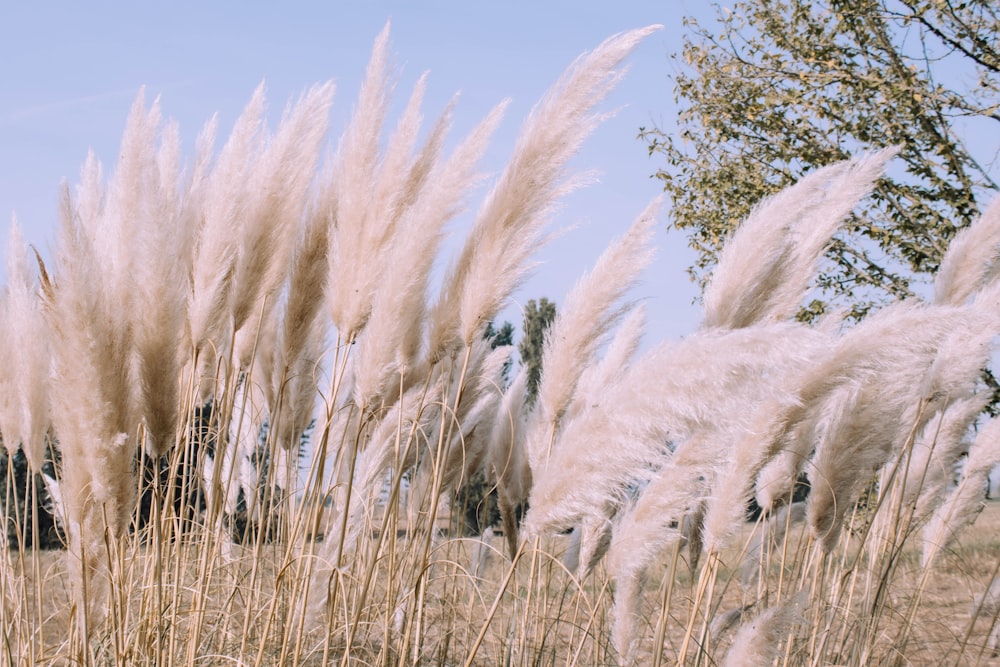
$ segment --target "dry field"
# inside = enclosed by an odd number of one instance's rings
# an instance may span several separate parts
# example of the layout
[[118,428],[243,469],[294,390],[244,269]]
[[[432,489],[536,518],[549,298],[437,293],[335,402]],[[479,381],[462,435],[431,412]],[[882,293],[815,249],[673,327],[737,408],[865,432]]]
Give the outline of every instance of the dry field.
[[[727,241],[703,295],[703,320],[690,336],[642,347],[646,304],[631,300],[631,289],[652,260],[662,201],[647,204],[563,299],[545,337],[537,387],[524,368],[508,378],[513,350],[488,338],[489,325],[525,279],[562,198],[582,183],[569,161],[605,113],[597,107],[621,77],[623,62],[652,26],[613,36],[574,62],[524,121],[508,162],[484,197],[462,245],[438,277],[445,231],[483,181],[479,163],[506,107],[501,103],[462,140],[450,143],[451,107],[422,131],[422,78],[393,129],[386,128],[392,85],[387,29],[378,37],[355,110],[334,151],[325,151],[333,84],[316,85],[289,107],[275,131],[267,127],[261,87],[218,150],[214,120],[204,128],[191,164],[183,163],[178,129],[139,96],[126,124],[119,161],[109,176],[94,157],[85,162],[79,187],[63,192],[55,262],[46,267],[12,227],[0,351],[0,432],[9,455],[19,451],[33,475],[6,485],[3,510],[20,527],[0,554],[0,663],[54,665],[690,665],[989,665],[1000,598],[997,504],[979,518],[986,477],[1000,462],[1000,419],[985,418],[993,394],[984,377],[1000,327],[1000,199],[955,237],[942,257],[931,298],[902,298],[853,323],[834,313],[812,324],[797,320],[829,246],[860,201],[877,188],[899,148],[887,146],[823,167],[759,204]],[[457,539],[450,503],[477,479],[494,494],[503,537]],[[20,548],[30,531],[15,496],[45,495],[69,542],[63,555]],[[767,522],[745,523],[750,501],[766,509]],[[811,484],[808,500],[790,503],[804,474]]]
[[[200,568],[204,567],[201,539],[174,552],[163,566],[160,591],[149,590],[149,573],[157,558],[149,546],[135,549],[123,557],[120,589],[129,593],[114,600],[124,635],[102,637],[104,659],[116,664],[175,664],[193,659],[199,665],[264,664],[336,665],[343,657],[344,629],[315,618],[298,634],[287,626],[304,594],[293,585],[297,574],[281,580],[280,571],[301,567],[303,554],[284,553],[280,546],[238,547],[212,565],[209,578],[198,586]],[[870,664],[941,665],[999,665],[1000,656],[987,645],[1000,605],[978,607],[1000,567],[1000,501],[990,501],[974,526],[950,549],[931,578],[922,582],[919,551],[906,547],[896,559],[894,576],[879,605],[882,619]],[[566,570],[561,560],[570,538],[555,536],[522,559],[503,592],[473,664],[617,664],[617,654],[609,640],[613,587],[603,566],[581,582]],[[453,539],[443,534],[435,538],[422,619],[424,636],[417,663],[456,664],[468,657],[510,569],[502,537]],[[65,551],[27,553],[13,560],[27,606],[15,612],[37,635],[36,664],[64,664],[72,626],[71,576]],[[662,636],[662,661],[671,665],[683,645],[688,623],[705,621],[694,602],[697,592],[697,572],[688,568],[686,551],[673,563],[671,554],[651,569],[643,603],[641,634],[648,639],[641,653],[652,661],[654,637]],[[757,594],[780,596],[779,577],[784,576],[786,588],[811,575],[799,566],[770,566],[766,586],[741,587],[739,567],[728,569],[724,563],[744,560],[739,548],[721,555],[709,653],[703,657],[704,664],[713,664],[729,645],[738,621],[731,612],[744,608],[749,616],[770,603]],[[380,566],[365,609],[358,618],[350,654],[352,664],[408,663],[398,630],[385,626],[401,620],[384,614],[392,581],[405,579]],[[809,664],[811,626],[824,620],[804,613],[793,628],[796,638],[786,657],[793,664]],[[798,554],[808,538],[800,525],[783,547]],[[393,552],[402,557],[421,540],[400,536]],[[842,625],[840,632],[863,632],[861,618]],[[849,602],[839,613],[862,616],[863,609]],[[898,633],[906,624],[911,628],[904,648],[900,649]],[[870,574],[860,566],[849,577],[861,582]],[[742,530],[744,542],[752,540],[754,523]],[[825,649],[828,655],[838,653],[834,638]],[[196,649],[189,642],[196,627],[200,638]],[[152,604],[160,604],[162,615],[149,612]]]

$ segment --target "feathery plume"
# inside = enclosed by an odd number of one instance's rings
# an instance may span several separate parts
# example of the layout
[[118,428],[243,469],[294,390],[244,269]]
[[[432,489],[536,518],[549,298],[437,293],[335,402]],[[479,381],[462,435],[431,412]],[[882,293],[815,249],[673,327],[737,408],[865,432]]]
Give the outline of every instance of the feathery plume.
[[985,505],[985,493],[990,472],[1000,463],[1000,419],[992,419],[980,430],[969,452],[962,479],[958,485],[932,515],[923,531],[922,566],[927,568],[933,565],[940,553],[952,543],[960,531],[975,522]]
[[68,558],[79,577],[74,581],[82,620],[100,621],[106,612],[108,564],[105,538],[106,532],[116,537],[123,533],[131,508],[134,489],[131,466],[135,450],[127,435],[133,432],[130,385],[131,355],[129,319],[121,316],[121,302],[110,302],[122,291],[105,287],[109,276],[103,273],[93,235],[98,218],[107,213],[102,203],[99,165],[92,159],[85,164],[81,187],[80,206],[75,209],[68,193],[64,191],[58,249],[58,275],[44,312],[52,334],[53,370],[61,382],[51,384],[52,417],[63,459],[61,487],[67,510],[67,530],[70,540]]
[[640,359],[612,386],[608,387],[602,402],[567,422],[546,467],[534,472],[534,482],[526,528],[535,533],[550,530],[562,531],[572,526],[581,518],[609,506],[620,506],[625,488],[647,479],[670,455],[664,443],[682,440],[703,429],[716,428],[722,441],[743,428],[751,412],[746,403],[767,395],[793,400],[793,394],[774,379],[783,375],[775,370],[795,368],[812,360],[812,346],[803,343],[816,333],[801,325],[781,323],[733,331],[704,331],[678,343],[662,343]]
[[512,158],[480,210],[463,250],[448,270],[440,296],[431,319],[430,358],[434,362],[459,344],[469,345],[502,307],[503,302],[528,274],[527,259],[538,249],[542,231],[558,199],[572,189],[573,183],[566,179],[566,164],[602,118],[591,110],[609,93],[623,74],[615,69],[641,40],[660,27],[651,26],[611,37],[593,51],[578,58],[531,113],[516,142]]
[[966,436],[978,416],[985,410],[990,398],[987,392],[981,392],[969,397],[953,402],[930,419],[914,442],[906,467],[903,490],[903,503],[916,503],[915,519],[921,521],[928,517],[940,502],[953,477],[955,466],[968,446]]
[[308,218],[294,255],[281,323],[280,337],[275,350],[273,385],[271,390],[274,419],[272,426],[276,440],[282,448],[293,449],[308,425],[317,396],[318,377],[326,342],[327,324],[322,315],[328,275],[327,259],[328,243],[328,226],[321,216],[313,215]]
[[[393,375],[405,374],[414,367],[422,338],[427,284],[443,234],[444,225],[461,211],[464,198],[480,179],[475,170],[489,140],[499,123],[506,105],[502,104],[494,109],[468,136],[446,161],[433,164],[429,176],[400,222],[403,233],[397,235],[392,243],[383,279],[374,294],[370,321],[372,334],[361,337],[359,342],[355,401],[360,405],[368,405],[385,392]],[[440,143],[450,122],[450,106],[440,121],[434,136],[441,138],[429,143],[425,151],[436,159]]]
[[[827,550],[837,541],[843,517],[868,478],[894,454],[899,452],[910,431],[919,430],[947,400],[969,394],[975,385],[979,363],[968,362],[983,355],[986,348],[977,344],[962,350],[970,339],[982,338],[983,317],[969,309],[898,302],[867,319],[844,336],[830,360],[829,376],[835,380],[816,409],[822,410],[811,482],[808,521]],[[951,358],[948,364],[938,360]]]
[[[645,323],[645,307],[640,303],[626,317],[615,333],[603,357],[597,362],[586,367],[581,374],[573,400],[566,412],[565,420],[575,418],[590,406],[600,404],[606,386],[614,383],[627,369],[632,356],[638,347]],[[610,545],[611,533],[611,521],[614,511],[609,509],[607,516],[588,517],[574,532],[572,549],[576,550],[576,554],[563,559],[572,558],[584,566],[578,570],[582,577],[588,574],[604,555]],[[520,502],[527,501],[525,496]],[[576,565],[571,570],[577,570]]]
[[[666,464],[638,498],[634,506],[625,511],[613,533],[608,551],[608,569],[616,584],[613,615],[613,632],[616,648],[625,656],[631,656],[638,639],[635,628],[643,587],[636,584],[645,580],[647,568],[658,555],[669,546],[685,540],[681,528],[697,508],[705,489],[705,481],[701,474],[706,468],[697,463],[699,455],[712,444],[696,439],[688,447],[695,455],[687,457],[682,453]],[[584,563],[584,567],[593,567],[594,563]]]
[[49,333],[44,318],[37,285],[28,268],[27,249],[17,218],[12,218],[7,247],[7,287],[3,302],[3,326],[5,330],[3,352],[3,366],[6,370],[0,383],[3,392],[0,428],[4,444],[12,455],[19,445],[24,451],[29,466],[36,472],[40,470],[45,458],[45,438],[51,421],[49,390],[51,355],[49,344]]
[[[136,402],[145,427],[145,446],[154,457],[162,456],[174,442],[180,399],[180,375],[184,361],[183,350],[191,265],[190,244],[197,223],[195,210],[183,203],[186,193],[181,192],[180,139],[176,123],[164,128],[156,160],[145,163],[141,190],[145,193],[144,205],[132,218],[135,244],[132,250],[131,279],[137,316],[133,318],[133,333],[136,356]],[[151,142],[146,148],[151,156],[155,152]],[[155,104],[149,115],[154,119],[157,115]]]
[[[197,354],[226,358],[229,334],[232,330],[231,300],[241,237],[236,232],[248,215],[250,202],[245,195],[245,188],[252,179],[252,172],[262,144],[262,118],[264,107],[264,89],[262,83],[255,91],[218,157],[205,185],[202,223],[195,242],[188,325],[192,350]],[[206,145],[214,135],[214,123],[204,134]],[[202,358],[203,367],[212,367],[213,359]]]
[[253,163],[242,194],[246,201],[245,215],[237,219],[237,229],[230,231],[238,236],[240,243],[233,268],[233,292],[232,312],[233,328],[238,331],[256,312],[262,300],[273,309],[275,300],[273,296],[286,276],[290,257],[302,218],[306,191],[311,182],[322,142],[326,134],[328,113],[333,94],[333,83],[315,86],[305,93],[296,105],[288,107],[275,135],[268,140]]
[[805,593],[801,592],[762,613],[737,631],[732,644],[722,663],[723,667],[754,667],[770,664],[779,657],[782,643],[792,626],[803,619],[803,615],[809,601]]
[[599,403],[606,387],[617,381],[618,377],[626,371],[640,343],[646,324],[646,306],[640,303],[631,309],[615,332],[604,354],[599,361],[586,367],[582,370],[572,402],[566,412],[567,419],[579,414],[589,406]]
[[945,305],[961,305],[986,284],[994,279],[1000,266],[997,261],[1000,256],[1000,196],[990,203],[982,214],[967,227],[955,235],[942,259],[934,280],[934,302]]
[[516,551],[519,514],[527,498],[531,483],[531,472],[525,447],[527,380],[528,376],[527,367],[522,366],[501,399],[492,431],[492,440],[489,446],[490,465],[494,477],[497,481],[498,503],[504,535],[511,559]]
[[821,168],[759,204],[725,244],[704,295],[703,327],[740,328],[767,321],[781,321],[794,315],[815,272],[816,263],[842,220],[872,188],[875,180],[882,174],[885,163],[900,151],[897,146]]
[[680,445],[672,458],[661,468],[632,505],[622,515],[615,529],[608,554],[608,568],[615,578],[632,576],[643,571],[670,543],[682,538],[682,526],[698,509],[708,488],[707,474],[725,454],[710,437],[699,436],[686,441]]
[[389,102],[388,44],[390,27],[388,22],[376,40],[351,120],[340,141],[321,201],[335,200],[336,208],[328,258],[331,287],[327,296],[331,317],[344,341],[353,341],[365,325],[369,315],[372,297],[383,273],[377,268],[393,235],[398,218],[379,206],[380,202],[373,200],[373,192],[378,188],[379,142]]
[[590,366],[598,347],[625,311],[619,302],[653,258],[652,235],[661,201],[657,199],[636,219],[627,232],[609,245],[590,272],[581,277],[567,296],[554,321],[546,333],[542,359],[542,374],[538,388],[537,415],[528,434],[529,456],[534,469],[542,467],[549,454],[550,442],[546,436],[558,430],[560,421],[571,403],[584,369]]

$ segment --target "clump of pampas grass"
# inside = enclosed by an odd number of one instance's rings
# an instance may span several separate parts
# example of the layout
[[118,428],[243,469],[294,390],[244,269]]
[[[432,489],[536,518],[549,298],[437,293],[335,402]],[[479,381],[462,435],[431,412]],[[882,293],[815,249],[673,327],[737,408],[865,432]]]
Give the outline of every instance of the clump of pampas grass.
[[2,304],[5,344],[0,354],[6,372],[0,382],[0,433],[9,454],[13,455],[18,448],[22,449],[32,470],[39,471],[45,459],[45,439],[50,427],[50,365],[49,331],[43,316],[39,287],[29,269],[28,249],[24,242],[20,227],[15,218],[11,224],[8,240],[7,265],[7,287]]
[[[352,117],[324,163],[332,83],[309,88],[268,128],[264,87],[258,88],[218,151],[216,121],[206,124],[189,165],[182,160],[178,128],[140,94],[128,117],[118,162],[109,175],[91,155],[75,190],[64,188],[56,258],[36,276],[16,226],[11,233],[3,327],[9,339],[0,386],[0,433],[9,452],[22,447],[31,469],[48,471],[46,443],[54,443],[57,474],[47,477],[71,547],[64,563],[4,547],[0,560],[0,651],[22,662],[190,664],[210,654],[244,664],[500,662],[799,664],[805,661],[857,664],[970,653],[982,630],[975,622],[939,641],[930,594],[942,556],[983,507],[985,477],[997,460],[995,422],[979,423],[989,395],[981,378],[998,326],[997,203],[958,235],[942,259],[933,300],[894,303],[858,322],[794,322],[839,223],[874,186],[897,149],[878,150],[823,168],[759,205],[728,240],[704,297],[702,326],[685,339],[641,345],[649,306],[631,297],[640,272],[652,261],[660,201],[651,202],[567,294],[545,339],[538,400],[529,401],[524,367],[506,384],[513,349],[497,347],[483,333],[528,274],[562,199],[590,177],[572,172],[571,157],[604,117],[599,105],[624,73],[624,59],[656,26],[615,35],[575,61],[524,121],[508,164],[491,183],[454,258],[442,258],[444,231],[485,181],[480,162],[508,104],[501,102],[463,138],[450,138],[457,97],[424,126],[427,73],[418,78],[394,126],[389,119],[395,82],[387,28],[378,36]],[[484,504],[495,494],[501,524],[468,541],[455,498],[470,480],[485,480]],[[790,505],[792,486],[805,473],[812,487],[808,499]],[[483,559],[502,530],[510,560]],[[759,521],[746,520],[752,498],[762,507]],[[813,630],[804,636],[795,627],[807,612]]]

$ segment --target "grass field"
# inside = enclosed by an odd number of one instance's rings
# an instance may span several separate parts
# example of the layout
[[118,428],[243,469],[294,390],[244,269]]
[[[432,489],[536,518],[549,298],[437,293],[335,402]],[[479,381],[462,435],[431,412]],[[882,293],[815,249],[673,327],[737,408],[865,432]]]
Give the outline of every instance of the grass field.
[[[609,641],[612,587],[602,566],[580,583],[560,563],[570,538],[555,536],[524,557],[500,594],[509,566],[501,536],[473,539],[436,536],[421,609],[423,632],[417,658],[404,641],[406,597],[395,587],[410,578],[392,570],[403,566],[412,547],[421,547],[422,538],[397,535],[393,551],[397,563],[379,563],[367,599],[348,629],[320,616],[302,619],[299,612],[307,603],[301,571],[307,554],[273,545],[231,547],[223,558],[219,546],[207,560],[203,535],[193,535],[189,546],[172,549],[155,577],[156,555],[151,547],[129,547],[114,575],[120,595],[112,599],[111,631],[93,644],[101,664],[176,664],[190,660],[199,665],[270,664],[322,665],[341,660],[347,631],[352,632],[351,664],[419,663],[458,664],[468,657],[498,595],[500,599],[472,664],[579,665],[616,664],[618,655]],[[1000,608],[997,599],[977,609],[1000,566],[1000,501],[989,501],[978,522],[943,556],[940,568],[923,584],[919,551],[907,547],[897,557],[891,583],[879,604],[881,619],[868,664],[942,665],[998,665],[1000,660],[989,641]],[[7,626],[35,648],[31,658],[37,664],[66,664],[72,639],[72,580],[65,551],[11,554],[18,590],[7,601]],[[678,565],[668,559],[651,569],[642,603],[641,654],[652,660],[655,637],[663,636],[662,658],[668,665],[681,649],[689,622],[706,620],[693,602],[697,593],[697,572],[687,568],[684,552]],[[759,587],[741,587],[739,567],[730,570],[725,563],[743,560],[736,550],[722,555],[710,626],[714,632],[705,664],[713,664],[725,651],[739,622],[731,612],[743,608],[748,616],[780,595],[780,576],[787,588],[810,575],[787,556],[788,567],[772,566]],[[794,664],[809,664],[811,625],[823,620],[806,615],[798,620],[787,658]],[[864,632],[864,609],[848,598],[837,612],[840,633]],[[863,565],[849,571],[854,592],[861,597],[869,573]],[[793,554],[805,545],[805,531],[793,529],[785,548]],[[909,626],[905,648],[899,646],[899,631]],[[749,523],[743,532],[748,541],[755,529]],[[836,645],[826,646],[827,655],[837,655]]]
[[[647,304],[630,301],[630,290],[651,261],[662,201],[648,203],[563,299],[541,345],[541,374],[533,391],[526,366],[508,378],[513,350],[488,338],[489,324],[522,284],[562,197],[581,184],[569,161],[604,115],[596,106],[619,81],[623,60],[657,25],[613,36],[574,62],[525,120],[509,161],[485,196],[463,244],[432,288],[447,226],[482,180],[478,164],[505,109],[502,103],[453,148],[446,140],[450,108],[427,133],[421,132],[422,79],[392,132],[384,130],[392,82],[386,29],[378,38],[357,105],[335,153],[321,166],[333,85],[316,85],[290,106],[274,133],[265,125],[263,88],[257,90],[224,145],[215,152],[215,121],[207,124],[191,165],[182,165],[179,133],[140,95],[126,124],[119,163],[108,180],[96,159],[86,161],[78,188],[63,193],[56,261],[48,268],[12,229],[1,325],[0,430],[9,455],[19,451],[33,475],[7,476],[3,510],[18,528],[0,555],[0,664],[104,665],[663,665],[702,667],[989,664],[1000,591],[989,594],[999,567],[996,503],[979,517],[988,473],[1000,463],[1000,420],[985,418],[993,394],[984,376],[1000,326],[1000,200],[950,242],[930,299],[902,298],[854,323],[835,313],[813,324],[797,320],[828,247],[856,205],[877,187],[899,147],[886,147],[820,168],[758,205],[727,241],[703,296],[703,322],[692,335],[641,349]],[[451,505],[474,480],[495,502],[503,537],[460,539]],[[30,528],[22,509],[44,491],[67,539],[64,554],[23,549]],[[744,520],[751,499],[766,510],[757,524]],[[808,500],[791,503],[803,474],[810,482]]]

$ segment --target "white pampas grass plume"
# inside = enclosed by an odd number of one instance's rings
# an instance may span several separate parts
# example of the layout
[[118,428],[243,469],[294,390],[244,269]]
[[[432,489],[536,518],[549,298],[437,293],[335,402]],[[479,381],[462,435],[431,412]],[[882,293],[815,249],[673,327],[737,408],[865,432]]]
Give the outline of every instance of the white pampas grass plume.
[[[140,189],[145,193],[143,204],[133,215],[130,222],[135,229],[130,273],[137,316],[132,318],[136,362],[136,402],[145,427],[145,447],[155,456],[163,455],[174,442],[180,399],[180,375],[183,364],[183,352],[191,267],[191,244],[197,223],[195,210],[183,204],[189,195],[181,190],[180,141],[177,126],[171,123],[163,130],[159,152],[154,154],[153,135],[145,147],[150,159],[144,163]],[[147,122],[155,121],[158,116],[155,104]],[[133,117],[141,115],[140,107],[133,110]]]
[[804,337],[799,345],[811,345],[810,363],[790,368],[781,381],[782,385],[794,391],[791,397],[777,396],[750,408],[754,414],[744,430],[728,443],[726,460],[715,468],[709,477],[713,486],[704,521],[704,541],[708,552],[719,552],[735,534],[744,517],[748,502],[753,495],[755,481],[762,470],[776,455],[788,451],[796,451],[798,446],[789,446],[790,439],[803,434],[803,418],[808,425],[809,416],[802,399],[811,395],[810,389],[795,396],[794,388],[800,387],[803,378],[815,378],[816,366],[821,366],[832,339],[814,330],[809,337]]
[[432,320],[429,355],[432,361],[442,358],[448,350],[462,343],[469,345],[501,308],[504,301],[528,274],[527,260],[539,247],[543,228],[557,201],[574,185],[567,179],[566,165],[602,118],[592,110],[611,90],[622,75],[616,68],[641,40],[660,27],[652,26],[610,37],[593,51],[578,58],[530,114],[518,138],[510,161],[480,210],[463,250],[448,271]]
[[579,534],[578,563],[576,573],[578,577],[588,576],[607,553],[611,544],[614,526],[610,517],[595,515],[584,519],[581,524],[574,529],[574,535]]
[[[156,210],[156,191],[160,183],[156,168],[156,139],[160,130],[161,116],[158,103],[154,103],[147,113],[144,102],[144,92],[140,90],[127,119],[119,150],[119,159],[96,216],[82,216],[80,220],[94,242],[94,251],[109,300],[127,312],[130,310],[133,284],[133,250],[148,224],[147,219],[163,212]],[[173,148],[165,144],[167,152]],[[167,163],[176,161],[168,158]]]
[[635,665],[641,636],[639,627],[644,619],[641,615],[637,602],[646,586],[646,579],[642,576],[617,578],[614,605],[612,611],[614,622],[612,630],[612,641],[619,654],[619,665]]
[[633,576],[642,572],[663,550],[667,545],[683,537],[681,530],[685,522],[690,524],[692,515],[696,513],[708,488],[707,472],[724,456],[724,450],[717,448],[711,438],[694,438],[684,443],[672,459],[661,468],[633,505],[624,512],[615,528],[608,554],[608,569],[615,578]]
[[[370,332],[358,341],[355,394],[357,405],[368,405],[387,390],[391,378],[408,372],[415,365],[423,335],[426,291],[445,225],[461,211],[464,198],[480,179],[476,167],[503,114],[506,104],[495,107],[443,163],[437,159],[439,139],[425,148],[426,159],[434,161],[428,177],[401,219],[401,232],[392,241],[382,281],[375,291],[371,307]],[[450,123],[450,108],[442,118],[435,135],[442,139]]]
[[774,508],[787,501],[805,464],[816,448],[813,435],[818,429],[817,421],[822,417],[817,407],[822,396],[827,392],[830,379],[827,374],[829,369],[825,363],[817,363],[815,367],[806,371],[798,393],[799,404],[784,411],[770,412],[766,406],[758,410],[758,417],[763,421],[755,428],[771,442],[771,459],[765,461],[755,480],[756,499],[761,508],[767,509]]
[[757,667],[770,664],[779,657],[784,639],[795,624],[803,621],[808,602],[806,594],[802,592],[767,610],[739,629],[734,637],[733,642],[722,663],[723,667]]
[[570,418],[582,412],[589,406],[599,404],[605,387],[615,382],[628,368],[639,346],[646,324],[646,306],[640,303],[630,310],[614,333],[602,358],[582,370],[572,402],[566,412],[566,418]]
[[[704,466],[697,463],[698,457],[711,443],[699,441],[691,446],[693,455],[668,462],[644,490],[633,506],[624,512],[612,535],[608,555],[608,569],[616,584],[613,615],[613,635],[616,647],[625,656],[631,656],[638,641],[638,635],[635,628],[647,569],[654,559],[672,544],[679,549],[684,541],[682,526],[693,517],[705,489]],[[584,567],[592,567],[594,563],[585,563]]]
[[797,183],[759,204],[725,244],[704,295],[703,327],[739,328],[767,321],[779,321],[792,317],[800,306],[820,256],[842,220],[872,188],[875,180],[882,174],[885,165],[900,149],[893,147],[828,166],[806,176]]
[[3,302],[3,323],[5,344],[2,351],[4,373],[0,383],[2,394],[0,416],[0,431],[5,447],[12,453],[21,447],[32,470],[38,472],[45,460],[45,438],[51,421],[49,390],[51,357],[48,328],[45,322],[37,285],[28,266],[27,248],[19,225],[15,217],[11,222],[6,256],[7,266],[7,287]]
[[[63,201],[63,211],[58,248],[57,285],[50,295],[45,312],[53,337],[54,372],[60,377],[60,382],[52,384],[53,418],[64,459],[64,470],[73,467],[78,484],[68,484],[66,493],[70,507],[79,514],[95,507],[87,499],[91,495],[98,504],[106,502],[116,506],[110,521],[123,527],[131,494],[130,450],[121,451],[128,433],[134,432],[131,379],[131,321],[122,315],[121,286],[107,287],[110,276],[102,272],[93,231],[98,219],[108,214],[102,205],[86,211],[74,207],[66,194]],[[92,160],[87,164],[81,188],[81,200],[89,206],[99,201],[99,167]],[[92,215],[95,219],[84,222],[85,215]]]
[[997,261],[1000,257],[1000,197],[996,197],[973,223],[955,235],[942,259],[934,280],[934,302],[947,305],[963,305],[976,292],[995,277],[1000,267]]
[[237,235],[240,243],[233,270],[233,287],[232,317],[234,330],[239,330],[251,318],[257,316],[261,300],[273,308],[275,300],[274,295],[287,274],[290,256],[300,228],[307,190],[311,182],[322,142],[326,134],[328,114],[334,90],[332,82],[313,87],[302,96],[297,104],[288,106],[274,136],[268,138],[259,155],[255,156],[242,193],[246,207],[245,214],[236,220],[238,227],[229,232]]
[[956,464],[968,447],[966,437],[978,416],[983,413],[990,400],[988,392],[980,392],[970,397],[955,401],[929,420],[915,440],[906,465],[906,474],[903,481],[903,503],[916,503],[914,518],[918,521],[925,519],[938,505],[953,477]]
[[[866,319],[844,336],[828,363],[831,382],[819,404],[817,444],[810,478],[809,523],[825,548],[830,549],[838,538],[842,519],[870,475],[901,449],[910,431],[919,430],[949,398],[958,398],[973,389],[980,365],[968,361],[978,359],[987,348],[975,344],[966,349],[960,343],[982,337],[983,317],[968,309],[899,302]],[[940,364],[939,358],[952,361]]]
[[[119,245],[143,226],[126,224],[144,213],[162,182],[156,171],[155,139],[159,113],[146,114],[139,100],[125,130],[119,166],[106,193],[102,185],[100,166],[92,156],[85,162],[75,205],[67,191],[63,197],[54,286],[46,291],[46,316],[53,335],[53,369],[61,381],[52,385],[53,423],[63,457],[63,495],[66,501],[71,557],[79,563],[79,591],[88,590],[87,613],[98,621],[106,611],[104,589],[109,567],[107,535],[115,539],[123,534],[131,511],[136,486],[132,472],[138,422],[134,375],[135,343],[133,309],[136,297],[126,249]],[[173,162],[169,140],[158,163],[169,171]],[[123,253],[113,261],[106,256],[113,251]]]
[[560,421],[570,405],[584,370],[590,366],[600,344],[625,311],[620,301],[637,280],[640,273],[653,259],[651,243],[653,231],[661,201],[657,199],[636,219],[627,232],[609,245],[590,272],[581,277],[569,293],[546,334],[542,357],[542,374],[538,385],[537,416],[528,435],[529,454],[533,469],[542,468],[549,455],[550,442],[546,436],[558,430]]
[[621,504],[627,488],[648,478],[669,457],[668,442],[684,440],[703,429],[716,429],[722,442],[730,441],[751,416],[748,404],[766,395],[794,400],[790,390],[782,386],[783,370],[811,362],[812,346],[802,343],[814,332],[801,325],[783,323],[732,331],[703,331],[679,343],[663,343],[639,359],[605,393],[602,401],[566,423],[545,468],[533,472],[534,480],[526,529],[536,533],[569,529],[583,517]]
[[341,139],[321,200],[332,198],[336,204],[328,258],[331,289],[328,293],[328,304],[333,321],[344,341],[353,341],[367,321],[372,297],[382,273],[379,266],[394,232],[398,217],[383,208],[373,198],[374,191],[378,189],[379,141],[388,106],[389,96],[388,50],[389,28],[388,22],[376,40],[351,120]]
[[[237,231],[249,212],[249,201],[245,195],[246,184],[252,181],[253,168],[262,143],[262,119],[264,108],[264,89],[262,83],[255,91],[249,103],[237,121],[227,142],[218,156],[205,184],[202,220],[195,245],[188,323],[190,342],[194,353],[208,352],[210,342],[218,356],[225,358],[228,353],[226,347],[232,328],[231,300],[241,238]],[[209,125],[202,140],[206,146],[214,137],[214,124]]]
[[[638,347],[645,323],[645,307],[641,304],[631,310],[616,331],[603,357],[597,362],[586,367],[581,374],[573,400],[566,412],[565,419],[571,419],[585,411],[589,407],[600,403],[605,387],[617,381],[626,371],[633,355]],[[611,541],[611,518],[614,514],[614,508],[608,508],[607,516],[597,515],[585,518],[583,523],[574,530],[573,536],[574,548],[578,552],[574,557],[583,565],[579,570],[580,576],[584,576],[592,570],[607,551]]]
[[311,418],[316,400],[319,376],[326,342],[327,322],[322,316],[328,275],[327,265],[328,227],[325,220],[315,215],[309,218],[294,255],[275,354],[272,394],[274,398],[272,427],[275,439],[282,448],[291,449],[296,447]]
[[531,473],[525,443],[525,436],[527,416],[526,400],[527,392],[527,367],[522,367],[504,393],[497,411],[489,447],[489,463],[494,477],[497,481],[498,503],[504,535],[509,554],[513,558],[517,548],[518,520],[517,514],[527,499],[531,484]]
[[989,474],[1000,462],[1000,420],[994,419],[983,426],[970,449],[962,478],[958,485],[932,515],[923,531],[922,565],[926,568],[932,566],[939,554],[951,544],[961,530],[975,522],[984,507]]

